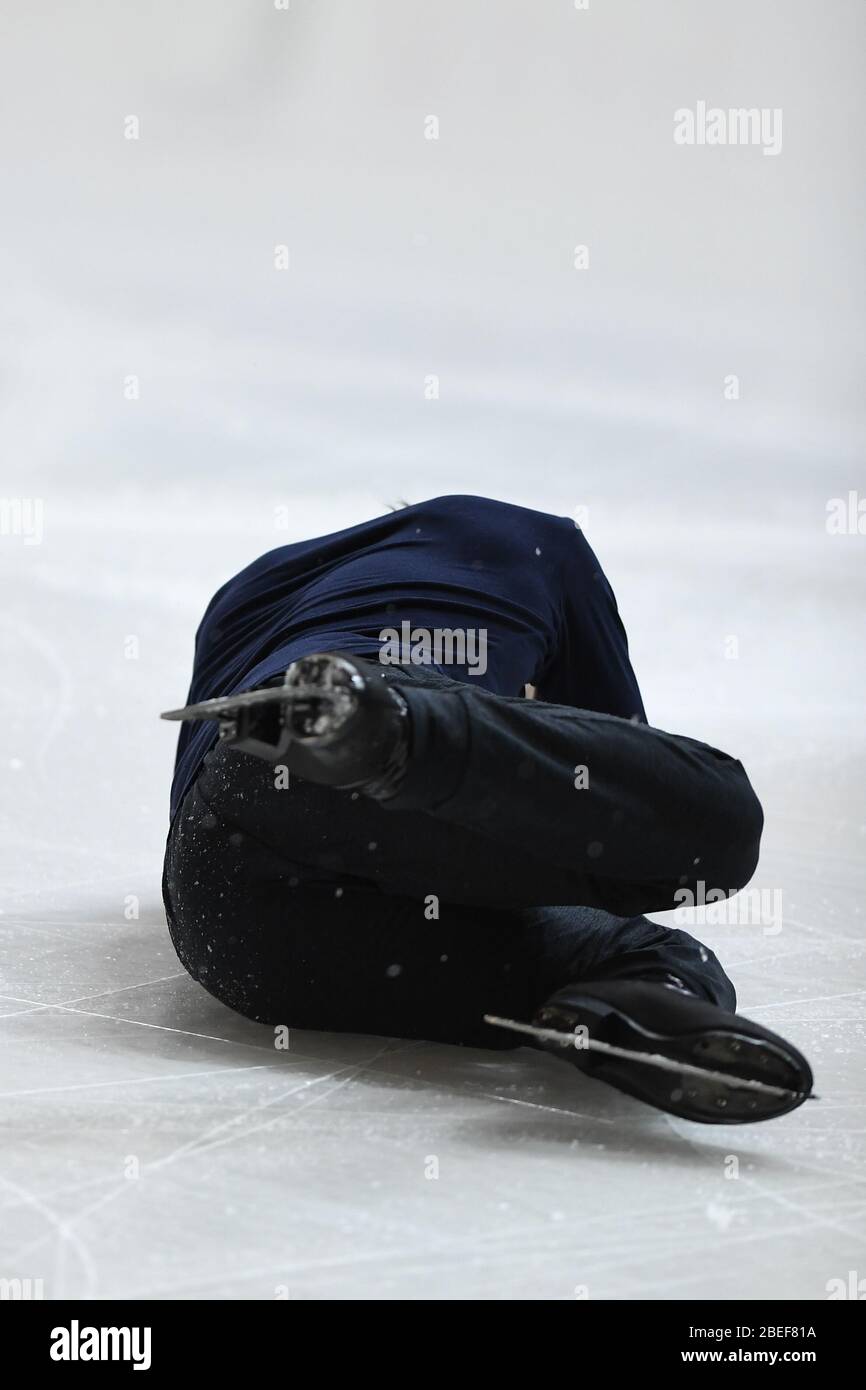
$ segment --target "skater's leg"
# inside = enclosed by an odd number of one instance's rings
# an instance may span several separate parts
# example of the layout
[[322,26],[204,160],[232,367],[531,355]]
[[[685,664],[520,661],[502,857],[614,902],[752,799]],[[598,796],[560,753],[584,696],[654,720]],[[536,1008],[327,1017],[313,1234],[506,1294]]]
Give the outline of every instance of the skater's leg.
[[200,794],[220,819],[239,828],[274,851],[323,874],[341,874],[374,885],[384,893],[470,905],[514,907],[572,902],[583,891],[592,892],[591,885],[524,846],[503,851],[502,845],[479,829],[470,829],[416,810],[389,811],[379,802],[358,793],[324,787],[280,771],[257,757],[243,754],[221,744],[208,754],[198,781]]
[[[527,1021],[570,1039],[576,1030],[589,1036],[590,1050],[550,1045],[556,1056],[666,1111],[705,1122],[742,1122],[785,1113],[806,1099],[813,1085],[807,1061],[783,1039],[733,1013],[733,991],[711,953],[687,936],[638,918],[625,921],[582,908],[495,908],[457,904],[386,891],[367,878],[335,874],[333,868],[289,860],[285,821],[279,826],[283,849],[278,853],[259,838],[260,823],[243,820],[248,798],[239,796],[239,820],[224,820],[201,794],[202,777],[187,798],[170,834],[165,877],[166,905],[178,954],[193,976],[226,1004],[253,1019],[296,1027],[379,1033],[485,1046],[508,1046],[524,1036],[486,1023],[484,1014]],[[309,833],[303,793],[294,802],[297,824]],[[331,791],[332,815],[338,817],[346,795]]]
[[[528,1020],[555,990],[578,979],[675,973],[708,998],[727,1004],[734,995],[714,957],[682,932],[670,931],[640,918],[624,921],[597,910],[576,907],[526,909],[474,906],[439,899],[433,917],[425,895],[385,893],[374,883],[278,853],[263,843],[247,822],[225,821],[202,796],[198,785],[189,794],[172,828],[166,858],[165,897],[175,948],[191,975],[229,1007],[259,1021],[302,1028],[373,1033],[493,1047],[515,1046],[521,1039],[485,1024],[484,1013]],[[315,803],[300,789],[295,805],[300,824],[317,819]],[[341,794],[332,792],[334,816],[339,819]],[[256,761],[234,758],[239,765]]]
[[[395,891],[438,882],[460,901],[497,901],[539,905],[552,902],[601,907],[620,916],[675,907],[679,889],[696,891],[701,879],[708,890],[735,891],[748,880],[757,859],[763,813],[740,763],[696,741],[611,717],[554,705],[495,696],[425,670],[391,668],[355,659],[369,687],[394,684],[411,715],[412,749],[398,794],[380,801],[361,796],[361,803],[382,805],[381,834],[370,838],[383,846],[381,883]],[[285,794],[266,794],[273,775],[263,762],[259,774],[262,825],[280,850],[284,835],[304,833]],[[246,757],[224,744],[207,759],[208,778],[215,785],[205,796],[247,797],[248,776],[236,767]],[[348,832],[344,843],[336,847],[331,826],[320,835],[321,846],[341,855],[343,867],[366,877],[370,863],[361,833]],[[291,768],[318,783],[315,751],[293,745],[285,757]],[[371,729],[357,743],[363,753]],[[423,832],[418,826],[409,813],[422,816]]]
[[[499,846],[509,860],[518,857],[523,901],[572,903],[601,907],[621,916],[676,907],[680,890],[730,894],[745,885],[755,868],[763,820],[761,808],[740,762],[698,741],[608,715],[564,706],[497,696],[426,670],[384,667],[372,661],[319,654],[292,664],[286,682],[304,695],[284,699],[292,733],[275,758],[304,779],[334,788],[352,787],[378,801],[392,818],[411,811]],[[435,836],[417,849],[416,861],[436,866]],[[330,689],[332,679],[342,684],[342,712],[333,719]],[[459,857],[462,837],[448,837]],[[471,861],[468,877],[479,877],[477,865]]]
[[543,874],[566,875],[570,891],[554,900],[600,906],[623,915],[672,908],[680,888],[696,889],[698,881],[729,894],[746,884],[756,866],[763,819],[761,808],[740,762],[695,740],[603,714],[540,702],[499,697],[454,681],[438,688],[401,674],[393,678],[409,706],[414,746],[399,794],[382,804],[392,816],[418,809],[435,819],[481,833],[513,852],[531,854]]
[[655,923],[642,916],[619,918],[600,909],[566,906],[527,909],[522,917],[529,929],[540,934],[544,942],[540,986],[545,998],[567,983],[583,980],[631,980],[678,981],[695,994],[731,1011],[736,1009],[736,990],[713,952],[687,932]]

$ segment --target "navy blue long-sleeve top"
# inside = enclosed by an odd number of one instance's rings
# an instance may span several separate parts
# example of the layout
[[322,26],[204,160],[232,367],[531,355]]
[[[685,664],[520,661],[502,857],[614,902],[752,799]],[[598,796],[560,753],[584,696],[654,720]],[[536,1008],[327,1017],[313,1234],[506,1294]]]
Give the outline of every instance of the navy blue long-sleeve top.
[[[410,622],[412,629],[466,629],[485,633],[486,669],[479,662],[437,667],[445,674],[496,693],[517,696],[529,682],[543,700],[644,721],[645,714],[613,592],[581,531],[571,520],[485,498],[458,495],[434,498],[324,537],[278,547],[257,559],[219,589],[209,604],[197,632],[189,703],[250,689],[281,673],[299,656],[329,649],[375,656],[383,647],[382,633]],[[170,809],[175,815],[218,731],[215,722],[181,725]]]

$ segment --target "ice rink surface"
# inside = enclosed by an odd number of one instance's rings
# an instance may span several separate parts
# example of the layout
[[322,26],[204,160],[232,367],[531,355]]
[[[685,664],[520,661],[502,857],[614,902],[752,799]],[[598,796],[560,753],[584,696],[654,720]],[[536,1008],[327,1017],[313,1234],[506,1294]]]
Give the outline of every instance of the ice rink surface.
[[[3,764],[9,786],[3,822],[1,1270],[4,1277],[43,1278],[46,1296],[373,1298],[825,1298],[827,1282],[865,1268],[866,1158],[863,727],[838,690],[859,694],[863,652],[855,642],[857,541],[768,531],[760,549],[708,566],[701,544],[657,535],[606,557],[632,628],[652,718],[741,751],[768,813],[765,850],[755,884],[766,893],[747,921],[696,927],[733,973],[744,1011],[788,1035],[812,1059],[820,1097],[787,1118],[760,1126],[708,1128],[664,1117],[527,1049],[505,1055],[378,1038],[291,1032],[289,1051],[275,1050],[273,1031],[238,1018],[185,977],[168,941],[157,883],[173,731],[154,716],[181,695],[195,605],[184,594],[184,572],[212,567],[212,545],[255,554],[257,540],[237,535],[238,516],[215,518],[191,555],[142,499],[138,509],[104,515],[96,531],[59,502],[52,534],[11,561],[17,581],[4,668],[16,678],[3,692]],[[807,625],[761,581],[768,557],[808,594],[815,615]],[[657,614],[656,577],[689,596],[665,625]],[[722,654],[735,606],[741,656]],[[677,552],[677,572],[665,578],[665,554]],[[664,651],[673,625],[679,660]],[[138,658],[123,656],[135,636]]]
[[[777,1],[755,8],[557,5],[297,1],[288,12],[218,3],[107,8],[85,0],[40,24],[10,16],[0,75],[16,128],[4,160],[0,614],[0,1280],[41,1280],[44,1297],[431,1299],[823,1298],[866,1280],[866,729],[865,534],[827,531],[827,502],[863,496],[861,180],[847,132],[863,128],[862,9]],[[812,1060],[819,1099],[768,1125],[710,1128],[666,1118],[526,1048],[507,1055],[379,1038],[295,1032],[282,1052],[270,1031],[236,1017],[185,976],[168,940],[159,889],[175,731],[156,717],[186,696],[195,626],[214,588],[266,548],[377,516],[391,500],[476,493],[579,518],[615,587],[651,723],[709,741],[741,757],[766,808],[764,851],[744,918],[692,925],[733,974],[742,1011],[790,1037]],[[784,149],[681,149],[670,138],[673,109],[703,99],[784,109]],[[429,112],[441,118],[441,140],[424,139]],[[575,270],[576,245],[590,246],[589,270]]]

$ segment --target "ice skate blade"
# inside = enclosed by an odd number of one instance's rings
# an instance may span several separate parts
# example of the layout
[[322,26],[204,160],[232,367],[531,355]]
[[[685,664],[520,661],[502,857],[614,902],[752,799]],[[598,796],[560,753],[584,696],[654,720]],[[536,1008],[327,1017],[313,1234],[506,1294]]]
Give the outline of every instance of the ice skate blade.
[[484,1022],[528,1035],[564,1048],[590,1051],[630,1062],[651,1066],[682,1076],[690,1076],[703,1082],[721,1083],[728,1087],[747,1090],[784,1099],[817,1099],[814,1093],[806,1093],[772,1085],[772,1084],[674,1060],[659,1053],[650,1053],[628,1049],[559,1030],[544,1028],[491,1015],[484,1015]]
[[171,721],[185,721],[219,719],[232,716],[248,708],[273,703],[288,706],[309,699],[327,700],[332,692],[323,692],[319,687],[295,685],[291,687],[279,686],[269,687],[222,697],[213,698],[177,709],[161,712],[159,718]]
[[273,688],[261,689],[230,696],[213,698],[177,709],[161,712],[159,717],[164,720],[183,721],[217,719],[234,714],[245,708],[270,703],[287,700],[287,694],[281,686]]

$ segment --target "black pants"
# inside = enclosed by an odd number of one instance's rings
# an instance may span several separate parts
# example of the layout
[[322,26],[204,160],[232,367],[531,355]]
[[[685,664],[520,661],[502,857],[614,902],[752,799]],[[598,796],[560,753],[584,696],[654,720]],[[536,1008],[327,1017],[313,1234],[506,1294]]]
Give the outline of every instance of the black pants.
[[384,669],[410,702],[414,755],[402,793],[386,804],[288,777],[263,761],[218,745],[208,756],[172,827],[165,858],[164,892],[172,938],[185,968],[225,1005],[266,1024],[507,1047],[510,1038],[481,1021],[485,1012],[527,1019],[552,991],[573,981],[673,973],[724,1008],[735,1008],[734,990],[713,954],[686,933],[651,923],[638,913],[675,907],[677,888],[704,885],[733,893],[751,877],[757,858],[763,815],[741,764],[704,744],[602,714],[490,694],[427,669]]
[[289,787],[267,762],[219,746],[211,752],[174,822],[167,846],[164,891],[172,939],[188,972],[222,1002],[253,1020],[299,1028],[372,1033],[496,1047],[510,1045],[508,1037],[482,1022],[485,1011],[526,1020],[557,987],[579,980],[674,973],[705,996],[733,1010],[735,992],[714,955],[685,932],[651,923],[638,913],[675,907],[677,888],[704,885],[732,892],[748,881],[757,861],[763,813],[740,763],[706,745],[618,718],[539,702],[496,696],[424,668],[383,668],[410,702],[414,754],[402,793],[386,804],[289,777]]

